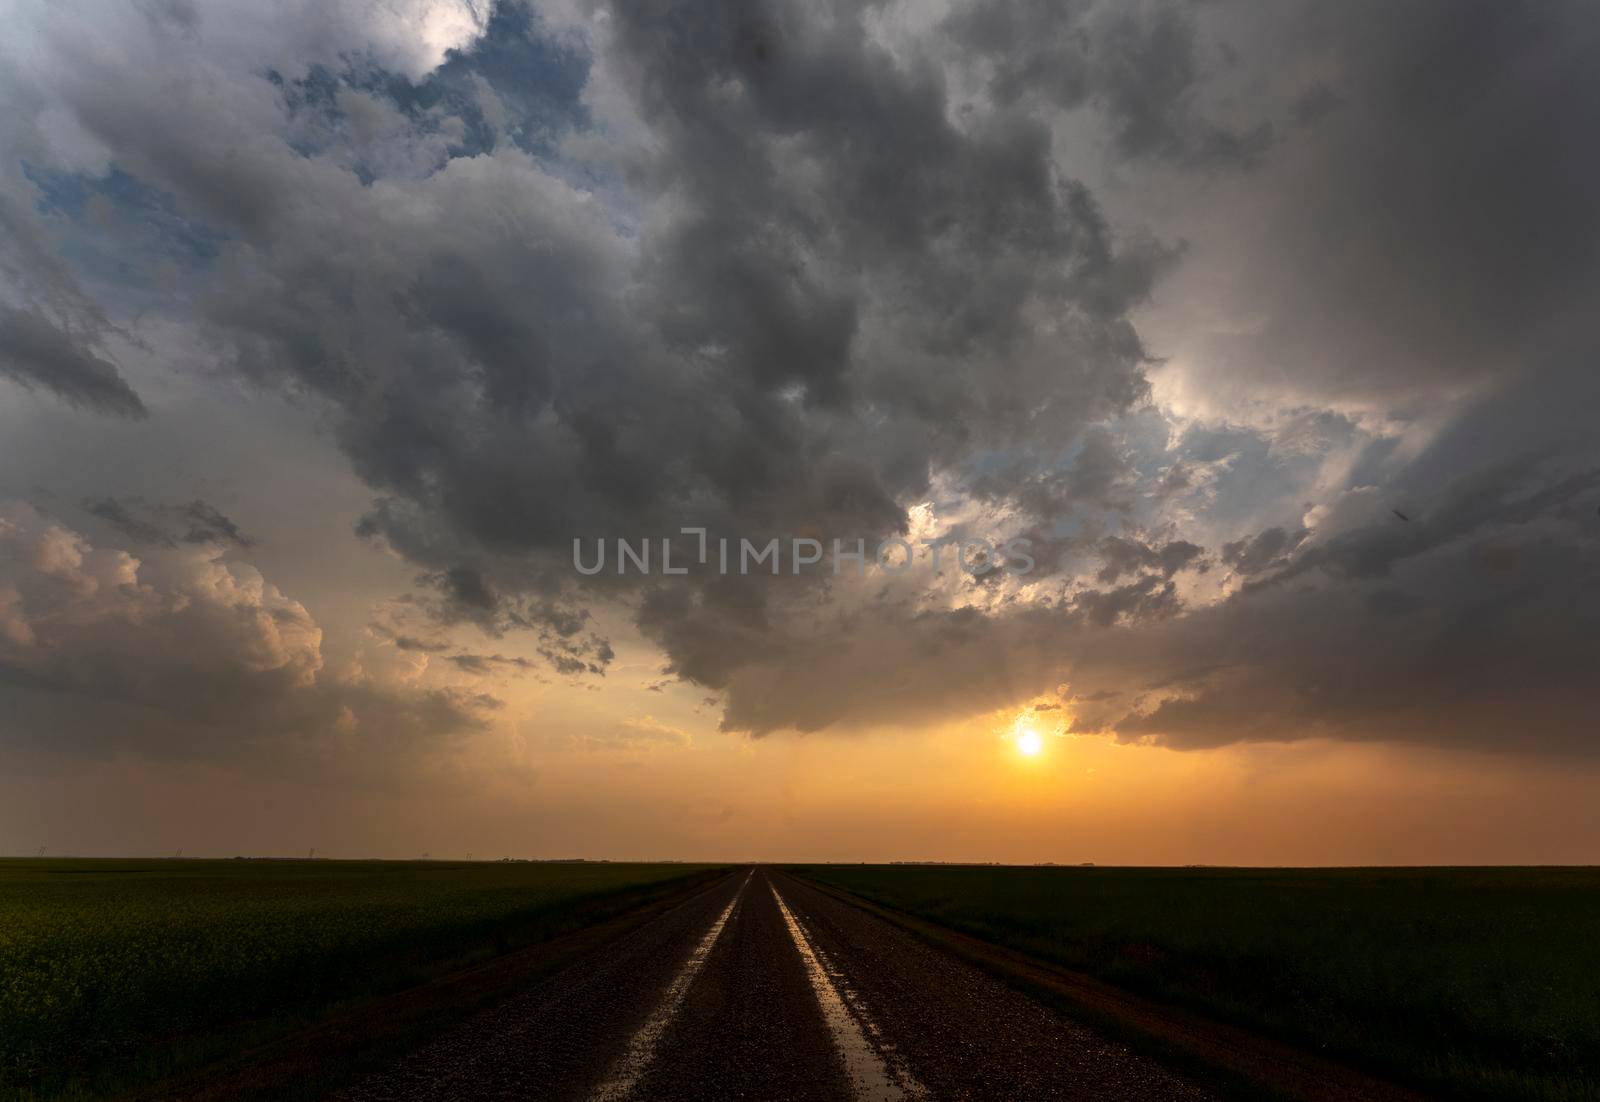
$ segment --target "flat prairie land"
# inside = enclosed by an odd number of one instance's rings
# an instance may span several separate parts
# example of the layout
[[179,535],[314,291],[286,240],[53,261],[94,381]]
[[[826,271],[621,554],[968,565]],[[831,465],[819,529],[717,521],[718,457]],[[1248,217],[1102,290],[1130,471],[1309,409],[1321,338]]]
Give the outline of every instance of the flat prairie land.
[[1270,1036],[1447,1097],[1546,1100],[1600,1099],[1600,868],[1274,869],[816,865],[792,870],[879,904]]
[[0,859],[0,1097],[94,1096],[157,1079],[309,1022],[328,1008],[403,989],[519,947],[533,945],[669,894],[710,867],[680,864],[375,862],[371,861]]

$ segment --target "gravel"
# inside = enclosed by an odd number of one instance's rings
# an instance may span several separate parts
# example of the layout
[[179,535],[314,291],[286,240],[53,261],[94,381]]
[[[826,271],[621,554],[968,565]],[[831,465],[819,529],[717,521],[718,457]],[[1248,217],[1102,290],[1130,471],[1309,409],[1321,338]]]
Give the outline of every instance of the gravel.
[[739,872],[595,953],[441,1036],[340,1096],[352,1102],[392,1102],[396,1100],[589,1099],[618,1063],[724,908],[739,899],[671,1019],[659,1034],[632,1097],[651,1100],[851,1100],[852,1085],[770,887],[775,886],[852,1001],[871,1017],[869,1034],[891,1065],[903,1068],[936,1099],[1204,1099],[1213,1097],[1163,1067],[1061,1016],[894,926],[778,872],[761,868]]

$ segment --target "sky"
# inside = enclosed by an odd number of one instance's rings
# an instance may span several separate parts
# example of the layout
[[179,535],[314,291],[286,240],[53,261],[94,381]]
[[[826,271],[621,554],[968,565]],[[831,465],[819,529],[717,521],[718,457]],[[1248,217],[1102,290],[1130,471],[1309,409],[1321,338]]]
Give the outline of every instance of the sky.
[[0,853],[245,854],[1262,864],[1593,863],[1600,860],[1600,434],[1600,145],[1600,10],[1581,2],[1185,3],[1095,0],[610,5],[586,0],[130,0],[113,4],[9,0],[0,54],[0,648]]

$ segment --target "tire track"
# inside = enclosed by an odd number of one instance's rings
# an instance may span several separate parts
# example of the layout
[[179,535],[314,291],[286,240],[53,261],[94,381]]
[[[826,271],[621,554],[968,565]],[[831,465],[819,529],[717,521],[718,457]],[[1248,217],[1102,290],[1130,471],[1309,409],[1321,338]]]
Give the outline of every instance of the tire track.
[[789,876],[777,873],[771,876],[815,952],[854,995],[854,1003],[878,1031],[868,1042],[913,1072],[929,1097],[1010,1102],[1018,1099],[1123,1102],[1214,1102],[1217,1095],[1088,1027],[1060,1015],[988,975],[864,911],[833,898]]
[[859,1102],[898,1102],[928,1098],[927,1092],[888,1045],[883,1044],[881,1031],[842,972],[833,967],[824,954],[817,949],[776,888],[769,881],[772,896],[783,917],[791,939],[802,957],[813,989],[836,1046],[845,1063]]
[[366,1076],[337,1096],[347,1102],[525,1102],[529,1099],[580,1102],[589,1099],[606,1070],[616,1066],[628,1048],[628,1042],[670,988],[680,968],[742,888],[743,877],[731,875],[619,939],[596,949],[555,975],[529,987],[434,1038],[386,1067]]
[[681,968],[659,1004],[634,1035],[626,1052],[592,1096],[593,1102],[618,1102],[630,1096],[653,1060],[661,1037],[682,1006],[686,995],[743,896],[751,876],[748,872],[738,891],[716,919]]

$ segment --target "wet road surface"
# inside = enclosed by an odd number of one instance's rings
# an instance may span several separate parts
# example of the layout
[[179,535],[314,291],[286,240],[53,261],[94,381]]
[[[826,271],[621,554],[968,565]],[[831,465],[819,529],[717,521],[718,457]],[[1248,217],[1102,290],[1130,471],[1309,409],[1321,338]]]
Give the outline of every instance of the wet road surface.
[[1115,1099],[1206,1099],[1214,1096],[876,917],[774,870],[759,868],[740,871],[564,971],[446,1033],[343,1095],[352,1102],[434,1099],[674,1100]]

